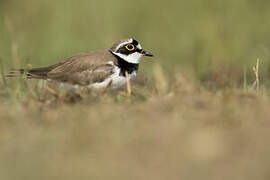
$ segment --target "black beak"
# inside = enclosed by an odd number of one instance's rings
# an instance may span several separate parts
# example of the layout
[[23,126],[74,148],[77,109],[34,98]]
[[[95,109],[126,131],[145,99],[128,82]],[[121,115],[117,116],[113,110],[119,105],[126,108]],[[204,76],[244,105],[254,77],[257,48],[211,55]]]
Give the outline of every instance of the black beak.
[[150,57],[154,56],[152,53],[142,50],[141,54],[144,56],[149,56]]

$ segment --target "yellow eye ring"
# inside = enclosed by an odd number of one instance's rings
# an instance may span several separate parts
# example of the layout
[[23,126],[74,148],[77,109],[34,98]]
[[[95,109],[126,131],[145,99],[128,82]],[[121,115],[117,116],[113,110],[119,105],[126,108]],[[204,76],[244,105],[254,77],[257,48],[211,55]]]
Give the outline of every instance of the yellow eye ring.
[[135,47],[133,44],[128,44],[125,46],[127,50],[132,51],[136,48]]

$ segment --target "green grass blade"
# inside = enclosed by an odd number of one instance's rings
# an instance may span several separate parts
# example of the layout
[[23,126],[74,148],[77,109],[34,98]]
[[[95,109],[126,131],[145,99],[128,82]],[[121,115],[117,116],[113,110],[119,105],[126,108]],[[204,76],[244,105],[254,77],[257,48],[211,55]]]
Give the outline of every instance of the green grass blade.
[[4,73],[4,65],[2,61],[2,59],[0,59],[0,71],[2,79],[4,86],[8,85],[7,84],[6,79]]

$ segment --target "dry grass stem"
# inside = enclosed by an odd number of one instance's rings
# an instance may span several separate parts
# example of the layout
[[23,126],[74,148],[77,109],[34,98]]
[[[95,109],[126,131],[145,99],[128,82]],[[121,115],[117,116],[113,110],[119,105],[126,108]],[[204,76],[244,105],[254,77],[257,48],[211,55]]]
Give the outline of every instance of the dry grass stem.
[[132,91],[131,90],[131,86],[128,73],[129,72],[125,71],[126,81],[126,83],[127,95],[130,96]]
[[169,87],[168,82],[166,78],[163,70],[161,66],[157,64],[155,66],[154,64],[153,71],[155,80],[156,88],[157,92],[160,94],[166,94],[168,91]]
[[254,65],[252,69],[254,73],[256,78],[253,84],[253,88],[255,89],[255,87],[258,92],[259,90],[259,85],[260,87],[259,80],[259,59],[257,59],[257,62],[255,67]]
[[59,95],[55,90],[47,86],[46,89],[49,93],[51,93],[54,97],[58,97]]
[[6,78],[4,74],[4,66],[1,59],[0,60],[0,71],[3,83],[4,85],[8,84],[6,82]]

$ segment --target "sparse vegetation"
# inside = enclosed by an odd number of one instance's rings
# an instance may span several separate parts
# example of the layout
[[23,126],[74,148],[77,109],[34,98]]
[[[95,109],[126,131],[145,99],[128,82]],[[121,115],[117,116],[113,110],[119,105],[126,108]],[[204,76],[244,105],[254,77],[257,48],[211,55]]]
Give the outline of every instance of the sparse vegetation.
[[[140,0],[130,4],[125,1],[74,1],[70,0],[60,1],[9,0],[0,2],[0,117],[0,179],[9,180],[66,179],[152,179],[156,180],[171,179],[238,179],[269,179],[268,166],[270,159],[268,153],[270,148],[268,127],[270,114],[269,79],[269,17],[269,1],[263,1],[171,1],[170,3],[162,1],[146,1]],[[155,61],[143,61],[140,67],[140,72],[135,82],[131,82],[122,92],[108,90],[100,92],[59,88],[54,84],[49,84],[45,81],[27,80],[25,78],[7,79],[3,76],[10,68],[49,65],[75,53],[108,47],[114,40],[131,36],[140,40],[145,49],[150,50],[156,55]]]

